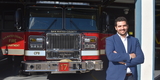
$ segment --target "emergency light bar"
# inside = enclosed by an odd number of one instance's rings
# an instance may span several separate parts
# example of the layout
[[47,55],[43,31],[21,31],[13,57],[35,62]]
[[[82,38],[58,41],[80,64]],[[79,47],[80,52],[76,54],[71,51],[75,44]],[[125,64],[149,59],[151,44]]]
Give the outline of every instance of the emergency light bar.
[[89,6],[90,4],[89,3],[77,2],[65,2],[53,1],[36,1],[37,4],[52,4],[65,5],[84,5]]

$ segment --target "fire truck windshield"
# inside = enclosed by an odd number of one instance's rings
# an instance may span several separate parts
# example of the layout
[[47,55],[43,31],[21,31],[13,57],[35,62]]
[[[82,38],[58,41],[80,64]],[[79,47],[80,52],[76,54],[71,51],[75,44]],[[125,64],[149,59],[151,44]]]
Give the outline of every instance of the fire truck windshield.
[[66,23],[65,27],[68,31],[68,29],[71,30],[97,30],[96,18],[97,14],[97,10],[93,9],[90,9],[86,8],[88,9],[78,8],[79,9],[75,8],[66,8],[65,11],[66,11],[65,15],[65,19]]
[[37,29],[38,31],[38,29],[43,30],[93,30],[97,31],[98,30],[97,25],[97,10],[93,9],[77,8],[64,8],[66,9],[62,8],[31,8],[30,10],[29,17],[30,15],[29,20],[29,30]]

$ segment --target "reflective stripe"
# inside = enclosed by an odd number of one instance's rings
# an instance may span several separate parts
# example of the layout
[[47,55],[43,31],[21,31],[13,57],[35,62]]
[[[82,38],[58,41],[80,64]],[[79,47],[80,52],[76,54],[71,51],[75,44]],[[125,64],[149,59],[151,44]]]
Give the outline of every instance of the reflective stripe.
[[26,50],[25,52],[25,56],[45,56],[45,50]]
[[106,53],[105,54],[105,49],[101,49],[100,51],[100,55],[105,55]]
[[[8,50],[8,54],[6,55],[24,55],[24,49],[7,49]],[[6,49],[2,49],[1,49],[3,54],[5,55],[6,53]]]
[[99,50],[82,50],[82,51],[81,55],[84,56],[92,56],[99,55]]

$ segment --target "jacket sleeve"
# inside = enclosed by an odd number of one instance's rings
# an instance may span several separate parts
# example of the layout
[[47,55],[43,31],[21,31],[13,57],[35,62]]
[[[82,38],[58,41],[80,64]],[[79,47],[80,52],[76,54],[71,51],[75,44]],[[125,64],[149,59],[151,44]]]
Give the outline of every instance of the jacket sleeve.
[[120,53],[116,52],[118,53],[114,53],[112,52],[117,50],[115,50],[115,46],[113,40],[110,38],[106,38],[106,55],[109,61],[114,62],[130,62],[130,59],[129,54],[124,53],[126,54],[122,53]]
[[136,58],[130,59],[132,60],[128,63],[125,64],[128,66],[135,66],[144,62],[144,55],[142,50],[141,49],[138,39],[136,41],[136,51],[135,49]]

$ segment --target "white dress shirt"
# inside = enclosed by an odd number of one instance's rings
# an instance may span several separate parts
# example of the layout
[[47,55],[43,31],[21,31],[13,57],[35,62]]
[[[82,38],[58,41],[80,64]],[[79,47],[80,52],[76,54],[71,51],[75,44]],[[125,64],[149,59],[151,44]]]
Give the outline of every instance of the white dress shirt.
[[[128,40],[127,42],[128,33],[125,38],[121,36],[121,35],[117,33],[120,37],[122,41],[126,51],[127,54],[128,52],[128,48],[127,50],[128,46]],[[127,73],[132,73],[130,69],[131,68],[127,68]]]

